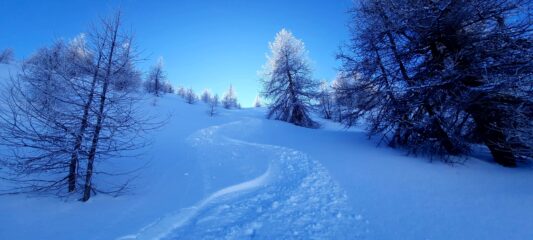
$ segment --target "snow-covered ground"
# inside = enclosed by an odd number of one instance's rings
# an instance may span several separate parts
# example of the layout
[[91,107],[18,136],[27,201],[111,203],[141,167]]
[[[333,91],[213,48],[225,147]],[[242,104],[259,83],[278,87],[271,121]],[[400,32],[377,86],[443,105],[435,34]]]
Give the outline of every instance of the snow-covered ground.
[[[264,109],[221,110],[217,116],[209,118],[205,104],[190,105],[171,95],[146,102],[146,111],[167,118],[169,123],[151,134],[152,144],[146,149],[142,158],[120,160],[115,166],[125,167],[148,163],[136,176],[133,190],[117,198],[98,194],[86,203],[68,199],[19,195],[0,196],[0,239],[533,239],[533,168],[506,169],[489,162],[472,158],[463,165],[452,166],[420,157],[407,156],[400,150],[379,147],[359,129],[346,129],[335,123],[322,121],[322,129],[307,129],[264,118]],[[6,67],[0,70],[5,78]]]

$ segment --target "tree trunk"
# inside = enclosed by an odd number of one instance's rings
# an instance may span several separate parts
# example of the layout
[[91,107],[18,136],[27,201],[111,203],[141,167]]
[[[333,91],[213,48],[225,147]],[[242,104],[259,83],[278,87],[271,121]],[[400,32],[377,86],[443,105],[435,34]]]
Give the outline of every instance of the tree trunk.
[[517,167],[517,159],[513,152],[512,147],[507,143],[506,139],[506,135],[502,129],[492,126],[491,127],[490,121],[495,119],[490,119],[487,113],[482,110],[482,107],[477,107],[475,108],[470,108],[469,112],[472,116],[475,123],[477,127],[477,130],[482,138],[484,143],[490,151],[495,161],[499,164],[506,167]]
[[158,81],[160,81],[159,77],[160,73],[160,69],[158,68],[156,73],[155,76],[155,94],[158,98],[159,96],[160,86],[160,82]]
[[111,40],[111,45],[109,51],[108,61],[107,63],[105,77],[103,78],[103,82],[102,91],[100,97],[100,103],[98,111],[97,120],[90,150],[88,156],[88,162],[87,166],[85,184],[83,198],[80,200],[84,201],[88,201],[91,195],[92,187],[92,177],[96,152],[103,123],[104,112],[105,108],[106,96],[108,89],[113,61],[114,53],[116,45],[118,30],[120,24],[120,20],[118,16],[112,30],[113,32],[113,36]]
[[288,122],[293,123],[298,125],[299,122],[301,122],[301,117],[299,112],[300,110],[298,104],[297,106],[296,94],[294,89],[294,85],[291,73],[290,72],[289,68],[288,59],[286,65],[287,70],[286,71],[288,79],[288,84],[289,82],[288,88],[290,97],[291,105],[289,111],[291,111],[289,114],[289,119],[287,119]]
[[[92,186],[92,177],[95,157],[100,135],[101,129],[102,129],[104,109],[105,107],[106,96],[108,89],[109,80],[107,76],[104,81],[102,93],[100,99],[100,103],[95,130],[92,141],[90,150],[88,156],[88,162],[87,166],[85,183],[84,192],[83,196],[82,201],[86,201],[90,198],[91,194]],[[108,73],[105,75],[109,76],[110,72],[110,67],[108,67]],[[110,59],[110,63],[111,65],[112,53]]]
[[102,55],[100,52],[99,55],[96,66],[95,72],[94,72],[90,90],[87,102],[84,106],[84,110],[80,128],[78,133],[76,139],[73,151],[71,155],[71,159],[69,167],[68,184],[68,191],[71,192],[75,191],[76,185],[77,169],[79,162],[79,151],[81,148],[82,143],[88,123],[89,110],[90,110],[94,96],[94,93],[98,76]]

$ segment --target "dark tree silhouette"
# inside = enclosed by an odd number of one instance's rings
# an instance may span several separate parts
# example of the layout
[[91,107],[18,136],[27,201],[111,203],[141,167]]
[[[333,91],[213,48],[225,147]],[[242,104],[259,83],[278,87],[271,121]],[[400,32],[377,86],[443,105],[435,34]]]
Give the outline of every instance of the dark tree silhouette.
[[363,116],[370,124],[370,134],[382,133],[391,146],[403,146],[413,151],[447,156],[467,153],[472,142],[482,142],[488,147],[496,161],[505,166],[515,166],[518,161],[532,158],[532,124],[533,104],[531,100],[533,85],[531,74],[533,70],[532,59],[531,23],[528,19],[527,1],[517,0],[480,0],[464,1],[458,0],[442,1],[420,0],[380,1],[360,1],[352,11],[352,40],[338,57],[343,63],[342,72],[347,84],[337,89],[341,102],[346,108],[343,114],[343,121],[350,126]]

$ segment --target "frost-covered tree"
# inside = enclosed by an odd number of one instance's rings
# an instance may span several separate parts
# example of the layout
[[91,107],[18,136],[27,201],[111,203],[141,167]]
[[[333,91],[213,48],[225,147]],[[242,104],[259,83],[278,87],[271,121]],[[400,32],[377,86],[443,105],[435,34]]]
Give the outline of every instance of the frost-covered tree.
[[153,66],[149,73],[145,82],[145,90],[150,93],[154,94],[156,96],[160,96],[161,94],[172,93],[174,90],[171,84],[167,82],[167,78],[163,68],[163,61],[161,57],[155,66]]
[[218,94],[216,94],[210,98],[208,103],[209,109],[208,113],[209,113],[210,116],[213,116],[217,114],[217,108],[219,104],[219,99]]
[[319,92],[317,96],[318,104],[318,108],[323,118],[327,119],[331,119],[333,118],[334,110],[334,98],[330,87],[327,82],[323,81],[321,83]]
[[94,69],[94,75],[99,75],[99,84],[95,101],[95,107],[92,112],[93,124],[93,128],[90,137],[90,144],[88,145],[87,162],[85,169],[82,201],[88,201],[92,194],[98,192],[97,188],[93,186],[96,160],[111,156],[115,157],[120,156],[124,151],[133,150],[143,146],[144,144],[136,140],[145,129],[146,121],[137,111],[136,104],[138,100],[134,94],[130,94],[114,91],[110,86],[116,78],[121,78],[124,73],[130,72],[136,57],[132,40],[132,36],[122,29],[122,21],[120,13],[116,13],[113,17],[102,21],[102,26],[100,30],[95,30],[93,44],[100,47],[95,50],[102,52],[102,58],[95,61],[103,61],[99,67]]
[[[2,101],[3,103],[0,113],[0,126],[1,144],[10,149],[17,149],[17,151],[8,153],[3,156],[0,165],[4,165],[4,173],[8,175],[8,179],[21,184],[16,186],[16,190],[21,192],[30,191],[42,192],[53,191],[60,192],[66,184],[70,193],[76,187],[77,171],[68,166],[74,165],[77,169],[78,160],[70,158],[78,153],[76,146],[78,127],[81,123],[79,114],[81,110],[79,106],[86,106],[79,95],[85,96],[91,92],[90,80],[85,81],[86,71],[91,68],[86,66],[87,57],[78,53],[74,47],[59,40],[50,47],[40,49],[22,64],[22,70],[19,76],[14,77],[8,88],[4,90]],[[45,172],[47,178],[35,177]]]
[[[135,66],[129,66],[124,69],[128,69],[128,71],[123,72],[120,76],[113,80],[112,84],[113,90],[127,92],[136,92],[140,90],[141,90],[142,84],[143,84],[141,71],[136,68]],[[128,63],[131,64],[133,63]]]
[[253,106],[257,108],[262,107],[262,103],[261,99],[259,95],[257,95],[254,101]]
[[197,102],[198,98],[196,94],[194,92],[192,88],[190,88],[186,90],[185,97],[185,101],[189,104],[193,104]]
[[184,88],[186,87],[180,86],[179,86],[176,92],[178,96],[183,97],[181,98],[185,98],[186,97],[187,89]]
[[369,124],[371,134],[383,134],[390,145],[406,147],[411,151],[447,156],[469,153],[470,143],[482,143],[486,145],[497,162],[505,166],[516,166],[518,161],[532,158],[533,123],[530,119],[533,114],[532,89],[533,57],[532,27],[529,18],[530,5],[528,0],[482,0],[460,1],[404,0],[367,0],[358,2],[352,12],[351,30],[353,39],[338,57],[343,63],[343,77],[351,81],[339,92],[346,109],[342,120],[349,125],[364,117]]
[[204,90],[201,95],[200,97],[201,101],[205,103],[209,103],[210,99],[211,101],[212,96],[211,91],[208,89],[204,89]]
[[276,36],[274,41],[269,44],[271,52],[264,67],[263,91],[262,95],[266,97],[269,101],[269,105],[267,117],[292,123],[299,126],[308,127],[314,127],[318,125],[310,118],[309,113],[312,106],[312,100],[316,95],[317,82],[312,79],[310,66],[307,52],[302,41],[296,38],[289,31],[282,29]]
[[227,92],[225,93],[221,102],[222,102],[222,106],[227,109],[235,108],[239,108],[240,105],[238,104],[237,97],[232,85],[230,83],[230,86]]
[[14,184],[9,192],[51,192],[61,195],[78,191],[82,193],[81,200],[87,201],[93,193],[116,193],[124,189],[125,185],[115,184],[116,189],[109,189],[110,178],[102,182],[98,188],[93,184],[95,177],[101,179],[115,175],[96,165],[104,163],[110,157],[116,158],[122,156],[126,151],[140,148],[145,144],[138,138],[145,129],[146,123],[136,110],[137,97],[135,93],[114,88],[113,83],[138,70],[134,69],[135,55],[133,51],[130,35],[121,30],[120,14],[110,19],[103,20],[101,25],[90,34],[89,40],[86,44],[74,43],[66,44],[59,42],[50,47],[41,49],[24,64],[20,76],[14,78],[4,97],[0,110],[0,143],[11,151],[5,151],[0,161],[0,168],[3,178]]
[[[334,104],[333,105],[333,120],[340,123],[345,123],[349,126],[354,125],[354,123],[350,121],[346,122],[344,116],[351,116],[349,111],[355,108],[352,96],[351,81],[343,76],[343,74],[338,74],[336,78],[331,85]],[[346,118],[349,120],[353,120],[358,118]]]
[[21,78],[23,78],[26,95],[40,108],[45,111],[49,110],[50,111],[61,102],[54,96],[65,93],[66,89],[66,85],[65,82],[57,80],[64,75],[70,80],[74,73],[69,74],[65,71],[68,67],[66,62],[68,57],[68,52],[72,52],[69,45],[62,41],[58,41],[49,47],[40,49],[26,61],[22,65],[22,71]]
[[1,51],[0,52],[0,64],[8,64],[14,61],[14,51],[10,48],[8,48]]

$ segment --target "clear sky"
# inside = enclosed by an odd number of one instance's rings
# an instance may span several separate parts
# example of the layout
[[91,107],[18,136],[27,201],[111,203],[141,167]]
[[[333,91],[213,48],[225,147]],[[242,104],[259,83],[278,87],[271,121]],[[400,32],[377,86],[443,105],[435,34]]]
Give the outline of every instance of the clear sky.
[[173,84],[193,88],[197,93],[208,87],[214,92],[221,94],[227,89],[230,83],[234,86],[242,106],[250,106],[261,88],[259,71],[265,62],[269,43],[280,29],[285,28],[304,41],[313,61],[314,77],[319,80],[332,80],[335,76],[338,63],[335,59],[339,46],[348,39],[347,21],[349,17],[346,13],[353,0],[190,0],[186,1],[174,0],[149,1],[131,0],[110,1],[98,0],[42,0],[0,0],[0,49],[9,47],[13,48],[18,59],[27,57],[40,47],[48,45],[58,38],[70,39],[85,31],[102,16],[110,15],[115,9],[121,9],[127,27],[131,27],[135,35],[137,45],[146,59],[140,64],[143,70],[154,64],[159,57],[163,57],[168,77]]

